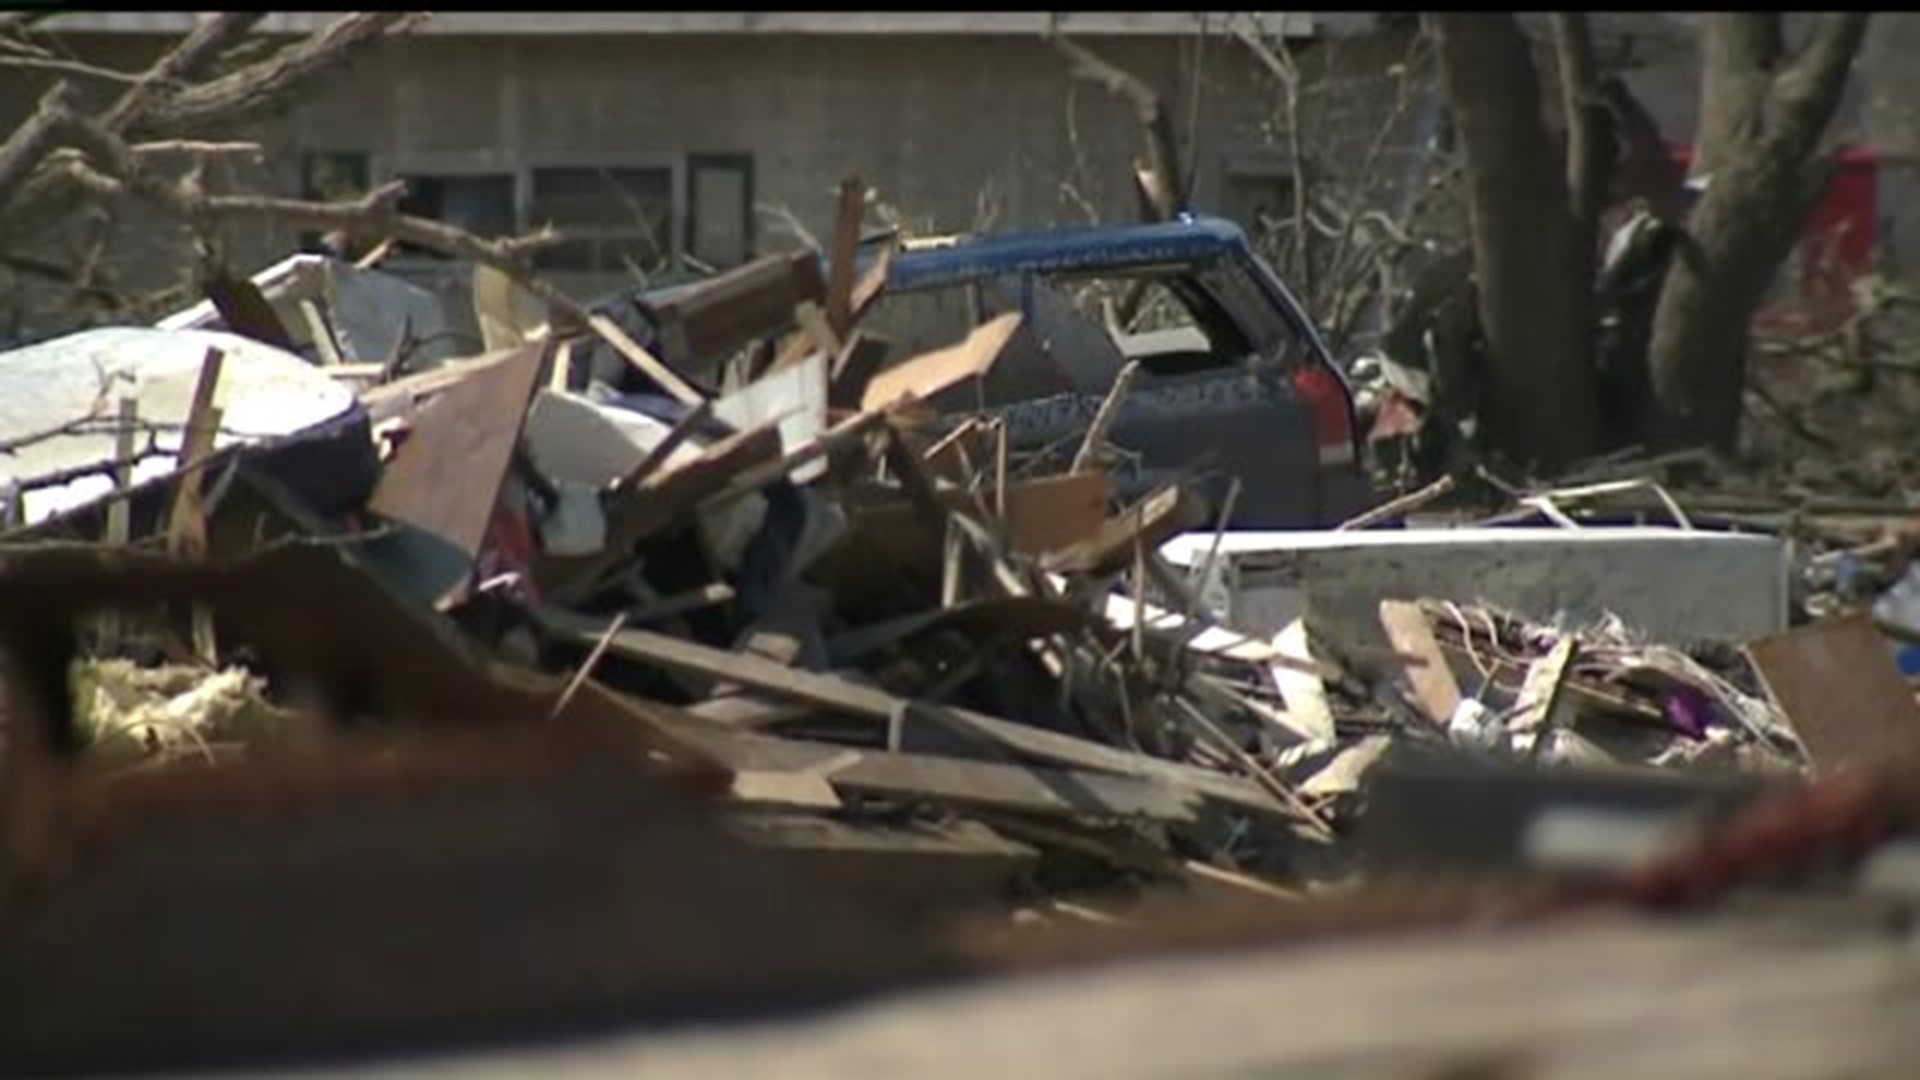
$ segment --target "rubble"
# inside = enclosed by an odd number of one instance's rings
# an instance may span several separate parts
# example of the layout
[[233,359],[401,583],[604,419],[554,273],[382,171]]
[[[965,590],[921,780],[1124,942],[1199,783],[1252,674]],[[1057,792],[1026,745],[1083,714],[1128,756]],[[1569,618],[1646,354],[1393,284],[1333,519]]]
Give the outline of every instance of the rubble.
[[[794,988],[847,992],[980,969],[931,943],[930,920],[996,905],[1115,924],[1165,888],[1311,912],[1410,852],[1522,875],[1629,873],[1673,856],[1675,840],[1851,767],[1906,761],[1920,736],[1913,694],[1869,617],[1794,629],[1792,583],[1815,565],[1785,539],[1696,528],[1582,528],[1566,509],[1594,492],[1530,495],[1521,510],[1564,517],[1558,525],[1370,530],[1448,493],[1398,501],[1348,527],[1252,532],[1193,470],[1131,470],[1123,434],[1156,406],[1127,406],[1153,341],[1112,341],[1112,373],[1062,446],[1032,454],[1018,402],[976,400],[1018,382],[1039,325],[1071,321],[1069,302],[984,316],[961,336],[900,357],[862,324],[885,300],[893,249],[854,267],[852,233],[829,264],[796,252],[574,320],[524,307],[481,275],[472,355],[417,354],[404,347],[442,308],[375,273],[300,257],[155,328],[96,330],[0,356],[0,438],[20,515],[0,550],[7,820],[16,827],[0,869],[0,984],[51,978],[63,949],[98,932],[190,984],[229,981],[205,1006],[263,1052],[374,1044],[410,1024],[440,1032],[570,1008],[611,1018]],[[62,992],[98,1006],[87,1030],[39,1010],[0,1020],[36,1062],[210,1064],[190,1030],[143,1044],[142,1025],[177,988],[154,975],[97,995],[113,973],[94,964],[60,974]],[[490,1001],[470,960],[431,972],[497,923],[486,904],[411,952],[334,879],[363,865],[404,884],[395,908],[420,925],[490,889],[535,895],[508,953],[538,973]],[[168,922],[137,942],[111,913],[145,890],[234,918],[258,955],[234,971],[203,966],[193,926]],[[245,897],[293,896],[324,942],[279,954]],[[258,987],[268,962],[319,987],[310,1018]],[[709,964],[672,956],[754,924],[764,910],[783,912]],[[1439,805],[1467,788],[1505,807],[1464,817]],[[606,994],[563,983],[568,962],[593,969]],[[121,396],[150,444],[128,450]],[[523,880],[511,860],[528,844],[546,852]],[[1652,890],[1629,882],[1608,902],[1651,903]],[[1307,422],[1272,436],[1324,443]],[[1653,824],[1602,809],[1656,806]],[[604,896],[556,892],[571,874]]]

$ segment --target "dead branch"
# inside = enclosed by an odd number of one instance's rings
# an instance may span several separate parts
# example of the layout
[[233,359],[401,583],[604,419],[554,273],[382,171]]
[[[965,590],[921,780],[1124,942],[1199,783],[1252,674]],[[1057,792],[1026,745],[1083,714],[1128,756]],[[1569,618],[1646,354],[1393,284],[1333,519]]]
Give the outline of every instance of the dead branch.
[[1293,213],[1296,238],[1292,271],[1303,293],[1311,298],[1317,295],[1314,270],[1309,213],[1310,193],[1306,175],[1306,160],[1302,145],[1299,68],[1281,37],[1279,48],[1271,47],[1247,28],[1237,28],[1237,35],[1250,51],[1262,62],[1281,85],[1286,116],[1289,155],[1293,172]]
[[538,298],[584,323],[589,315],[581,304],[531,272],[528,255],[563,238],[549,227],[528,236],[490,240],[441,222],[400,213],[396,207],[406,191],[404,181],[391,182],[354,201],[330,203],[267,196],[206,194],[194,176],[180,183],[154,178],[143,169],[134,150],[94,121],[65,114],[60,126],[71,142],[85,152],[90,161],[68,159],[63,163],[71,181],[97,197],[113,199],[135,196],[204,230],[209,224],[241,220],[269,221],[306,230],[334,232],[372,241],[396,240],[499,269]]
[[[118,138],[137,132],[158,140],[147,153],[242,153],[236,148],[213,149],[217,144],[192,145],[188,140],[197,130],[247,119],[273,107],[314,78],[333,69],[385,34],[404,31],[424,17],[423,13],[383,12],[347,14],[319,31],[261,60],[198,86],[186,85],[239,45],[266,13],[242,12],[210,15],[151,68],[92,124],[95,129]],[[0,226],[12,229],[36,228],[71,219],[78,196],[108,194],[64,158],[42,162],[58,149],[45,135],[49,128],[75,131],[56,115],[41,115],[18,131],[8,145],[30,152],[0,159]],[[126,179],[124,169],[108,168],[109,175]]]
[[426,18],[422,12],[360,12],[344,16],[323,29],[261,61],[153,103],[141,127],[156,133],[196,130],[243,121],[278,107],[292,92],[319,75],[329,72],[359,53],[363,47],[388,34],[405,32]]
[[1870,15],[1864,12],[1839,12],[1823,15],[1799,55],[1774,78],[1773,93],[1768,97],[1766,129],[1783,139],[1798,142],[1806,138],[1804,132],[1824,130],[1841,96],[1841,90],[1862,42]]
[[18,35],[31,30],[37,24],[62,13],[55,11],[22,11],[0,15],[0,35]]
[[1142,127],[1146,145],[1146,160],[1140,168],[1149,185],[1144,192],[1160,220],[1172,219],[1187,204],[1187,189],[1178,165],[1177,141],[1171,117],[1157,92],[1142,79],[1112,64],[1085,47],[1059,34],[1049,32],[1049,38],[1060,53],[1069,60],[1073,76],[1101,85],[1112,95],[1125,99],[1132,105]]
[[147,77],[143,74],[119,71],[77,61],[60,58],[22,55],[0,56],[0,68],[47,71],[59,74],[110,82],[137,83]]
[[0,210],[4,210],[35,169],[55,148],[76,96],[70,84],[63,81],[57,83],[43,95],[35,110],[0,146]]
[[134,154],[145,156],[159,156],[173,154],[203,156],[237,156],[257,160],[263,158],[265,153],[264,147],[255,142],[222,142],[180,139],[138,143],[129,147]]
[[177,45],[151,67],[142,80],[116,101],[99,120],[107,131],[121,133],[142,119],[150,105],[171,87],[203,72],[222,54],[239,41],[265,17],[266,12],[230,12],[217,14],[203,21]]

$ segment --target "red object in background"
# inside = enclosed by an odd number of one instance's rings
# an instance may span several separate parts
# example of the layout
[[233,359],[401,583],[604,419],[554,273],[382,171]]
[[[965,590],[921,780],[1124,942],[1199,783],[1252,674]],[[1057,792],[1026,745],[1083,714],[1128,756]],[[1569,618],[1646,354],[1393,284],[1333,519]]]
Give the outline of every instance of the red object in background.
[[1822,202],[1815,208],[1806,225],[1801,247],[1803,291],[1818,291],[1824,278],[1843,287],[1872,270],[1875,233],[1876,156],[1869,150],[1850,147],[1839,154],[1839,168]]
[[[1800,299],[1813,315],[1844,314],[1851,306],[1850,284],[1872,270],[1877,231],[1875,215],[1876,205],[1877,154],[1867,148],[1849,147],[1838,153],[1838,170],[1824,197],[1809,216],[1799,244],[1800,278]],[[1692,146],[1670,145],[1673,160],[1684,170],[1691,166]]]

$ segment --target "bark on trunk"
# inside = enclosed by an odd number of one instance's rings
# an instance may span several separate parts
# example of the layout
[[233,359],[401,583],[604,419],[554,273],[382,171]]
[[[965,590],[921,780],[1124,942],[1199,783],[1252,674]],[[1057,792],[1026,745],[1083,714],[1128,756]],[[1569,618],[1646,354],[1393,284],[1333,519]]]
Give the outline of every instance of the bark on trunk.
[[1478,289],[1478,308],[1488,351],[1480,416],[1488,445],[1523,463],[1554,468],[1593,454],[1602,446],[1602,428],[1591,358],[1592,252],[1582,245],[1571,211],[1564,164],[1541,123],[1539,83],[1524,34],[1511,14],[1430,13],[1442,78],[1467,163],[1472,239]]
[[1764,97],[1784,49],[1779,12],[1723,12],[1706,15],[1701,51],[1702,77],[1701,111],[1692,167],[1693,175],[1706,175],[1721,163],[1730,147],[1756,115],[1755,110]]
[[1702,129],[1699,145],[1710,152],[1711,185],[1688,219],[1688,236],[1665,279],[1654,321],[1649,358],[1662,441],[1673,446],[1699,442],[1729,450],[1737,444],[1743,397],[1750,321],[1779,265],[1788,254],[1831,175],[1832,163],[1818,151],[1820,140],[1837,107],[1869,17],[1861,12],[1823,15],[1807,47],[1783,68],[1766,32],[1769,16],[1717,15],[1707,25],[1707,62],[1703,69],[1703,122],[1711,117],[1714,127]]

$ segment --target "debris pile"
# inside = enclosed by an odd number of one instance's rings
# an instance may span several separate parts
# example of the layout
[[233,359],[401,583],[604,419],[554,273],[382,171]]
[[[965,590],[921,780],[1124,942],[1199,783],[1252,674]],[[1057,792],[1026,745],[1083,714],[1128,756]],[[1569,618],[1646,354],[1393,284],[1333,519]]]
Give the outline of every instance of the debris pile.
[[[1395,760],[1437,756],[1528,775],[1682,773],[1772,784],[1873,755],[1887,710],[1915,707],[1871,625],[1855,620],[1789,631],[1789,544],[1683,528],[1246,531],[1229,527],[1232,506],[1179,479],[1128,493],[1108,427],[1137,369],[1126,367],[1069,451],[1026,452],[1005,413],[954,397],[1023,339],[1017,310],[903,359],[862,323],[888,289],[891,247],[860,264],[846,228],[832,260],[778,254],[685,288],[572,316],[531,301],[493,271],[477,271],[475,354],[414,347],[452,324],[432,295],[311,256],[220,287],[207,305],[149,329],[94,330],[0,356],[0,439],[8,526],[0,566],[9,839],[0,920],[0,982],[46,978],[64,943],[102,931],[114,888],[202,903],[197,866],[298,895],[309,919],[364,865],[405,881],[396,909],[430,917],[433,866],[528,900],[527,925],[569,925],[555,956],[519,940],[502,947],[544,972],[484,1006],[459,973],[394,975],[375,999],[326,953],[369,929],[345,922],[291,964],[315,965],[305,1020],[240,978],[221,1000],[265,1045],[327,1010],[358,1039],[471,1006],[468,1020],[529,1008],[606,934],[671,952],[673,933],[726,934],[789,872],[900,927],[993,902],[1091,918],[1153,884],[1292,901],[1364,870],[1359,833],[1421,825],[1372,797]],[[618,949],[599,959],[596,1009],[778,989],[785,970],[845,986],[895,978],[925,958],[883,935],[830,960],[848,926],[797,901],[784,925],[811,942],[680,967]],[[481,874],[483,835],[544,837],[557,875],[627,828],[658,864],[629,852],[592,902]],[[0,1023],[54,1061],[95,1033],[110,1048],[166,989],[153,981],[100,997],[86,965],[61,971],[95,1028],[32,1010]],[[155,972],[193,952],[188,929],[167,925],[123,945]],[[1819,669],[1833,627],[1880,683]],[[1836,679],[1873,698],[1871,719],[1821,705]],[[684,815],[627,791],[671,791],[715,812]],[[308,870],[259,863],[260,851],[301,852]],[[420,954],[463,949],[457,926]],[[1549,497],[1525,509],[1567,518]]]

